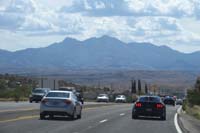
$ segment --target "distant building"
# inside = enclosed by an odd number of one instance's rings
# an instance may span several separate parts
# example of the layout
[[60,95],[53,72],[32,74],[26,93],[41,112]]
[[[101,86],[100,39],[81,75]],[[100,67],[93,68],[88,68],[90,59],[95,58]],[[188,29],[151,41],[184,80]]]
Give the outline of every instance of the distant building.
[[39,80],[39,84],[38,87],[41,88],[45,88],[58,89],[59,87],[59,80],[57,80],[49,78],[42,78]]

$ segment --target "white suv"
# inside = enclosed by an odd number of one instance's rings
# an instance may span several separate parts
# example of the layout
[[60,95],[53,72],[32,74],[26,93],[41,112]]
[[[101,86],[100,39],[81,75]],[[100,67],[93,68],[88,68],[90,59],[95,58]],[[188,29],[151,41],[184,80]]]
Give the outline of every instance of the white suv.
[[109,102],[109,98],[107,94],[99,94],[97,97],[97,102]]

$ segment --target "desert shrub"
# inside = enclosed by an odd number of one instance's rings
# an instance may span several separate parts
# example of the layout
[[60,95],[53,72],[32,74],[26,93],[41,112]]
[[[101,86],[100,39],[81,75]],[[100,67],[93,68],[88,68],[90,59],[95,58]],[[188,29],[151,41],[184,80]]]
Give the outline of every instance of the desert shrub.
[[194,105],[200,105],[200,92],[196,90],[188,90],[188,94],[187,97],[189,105],[193,106]]

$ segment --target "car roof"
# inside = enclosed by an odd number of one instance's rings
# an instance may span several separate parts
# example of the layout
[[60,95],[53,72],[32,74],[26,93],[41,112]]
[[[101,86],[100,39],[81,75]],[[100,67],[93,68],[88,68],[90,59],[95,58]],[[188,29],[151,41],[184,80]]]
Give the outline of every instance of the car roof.
[[161,98],[159,96],[155,96],[145,95],[144,96],[140,96],[140,98],[147,97],[148,97]]
[[50,94],[50,92],[61,93],[59,92],[64,93],[73,93],[70,91],[65,91],[55,90],[51,90],[53,91],[49,91]]
[[51,90],[50,88],[49,88],[36,88],[33,90],[48,90],[46,89]]
[[76,87],[61,87],[57,90],[64,91],[68,91],[76,93],[77,92],[75,88]]
[[104,93],[100,94],[98,95],[108,95],[106,94],[102,94]]
[[172,97],[166,97],[163,99],[175,99]]
[[60,87],[57,89],[62,90],[60,89],[65,90],[69,90],[72,91],[77,89],[74,87]]
[[117,95],[117,97],[124,97],[126,95]]
[[161,101],[161,98],[158,96],[152,95],[154,96],[149,95],[151,96],[148,95],[144,95],[146,96],[140,96],[138,99],[138,101],[142,102],[140,101],[144,102],[148,102],[146,101],[153,102],[157,102]]

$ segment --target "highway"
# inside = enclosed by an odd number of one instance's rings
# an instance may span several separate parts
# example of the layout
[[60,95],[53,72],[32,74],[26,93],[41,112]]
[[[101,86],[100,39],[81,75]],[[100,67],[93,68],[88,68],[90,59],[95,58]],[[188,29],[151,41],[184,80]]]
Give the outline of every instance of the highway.
[[[18,103],[14,102],[0,102],[0,113],[3,112],[7,111],[11,111],[26,110],[30,110],[39,109],[39,105],[41,104],[37,103],[32,102],[34,103],[30,103],[27,101],[25,102],[16,102]],[[95,105],[99,104],[97,105],[102,105],[105,103],[90,102],[86,102],[83,104],[88,106],[88,105],[90,106]]]
[[177,133],[174,123],[174,117],[177,110],[178,106],[175,107],[171,106],[167,106],[167,120],[165,121],[150,118],[146,119],[143,118],[135,120],[131,119],[131,114],[132,104],[118,104],[120,105],[115,105],[96,107],[92,107],[84,108],[82,114],[82,119],[72,120],[66,117],[55,117],[52,121],[52,119],[43,120],[39,120],[39,114],[38,110],[32,111],[28,111],[24,112],[23,117],[18,117],[20,118],[12,119],[5,116],[10,114],[5,112],[4,113],[4,120],[0,114],[0,133],[58,133],[64,133],[62,132],[69,133],[134,133],[132,132],[139,133],[161,133],[159,132],[166,133]]

